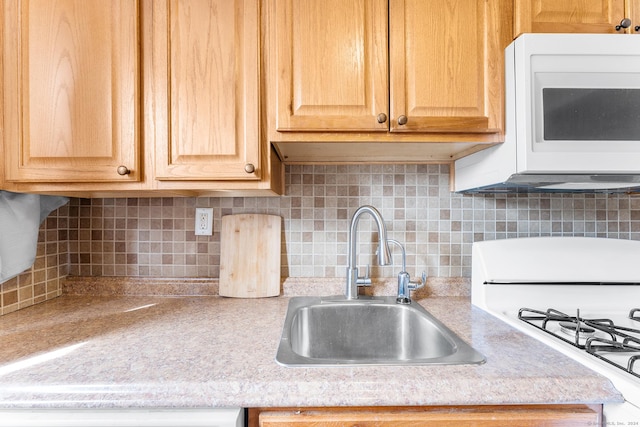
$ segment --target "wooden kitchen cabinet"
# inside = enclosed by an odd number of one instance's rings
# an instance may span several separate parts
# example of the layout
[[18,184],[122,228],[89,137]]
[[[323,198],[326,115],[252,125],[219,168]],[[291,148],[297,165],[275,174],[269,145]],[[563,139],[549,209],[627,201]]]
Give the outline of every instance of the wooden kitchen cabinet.
[[504,406],[456,406],[405,408],[308,408],[284,410],[270,409],[249,409],[248,427],[337,426],[382,427],[418,426],[423,427],[469,426],[482,427],[553,427],[596,426],[602,423],[601,406],[573,405],[506,405]]
[[247,179],[258,180],[262,171],[260,166],[259,93],[259,79],[260,9],[259,0],[171,0],[154,3],[155,55],[160,66],[154,68],[156,81],[165,83],[154,88],[160,92],[166,87],[167,93],[156,93],[157,97],[165,95],[162,104],[169,107],[158,112],[159,123],[166,124],[158,134],[163,136],[156,139],[155,177],[160,180],[242,180]]
[[5,179],[10,182],[102,182],[139,181],[142,177],[140,169],[140,105],[138,99],[140,88],[139,45],[140,23],[138,3],[130,0],[110,1],[92,0],[74,1],[34,0],[6,0],[2,2],[3,47],[3,110],[5,157]]
[[389,10],[390,100],[390,131],[395,132],[450,132],[498,134],[503,131],[503,63],[504,49],[510,41],[507,33],[501,33],[509,27],[508,17],[502,15],[507,8],[507,2],[496,1],[456,0],[431,1],[415,0],[389,0]]
[[261,0],[124,0],[118,1],[86,0],[5,0],[3,4],[4,116],[5,128],[4,139],[6,178],[3,188],[10,190],[95,197],[169,195],[274,195],[283,193],[283,169],[280,161],[264,137],[260,105],[264,90],[261,79]]
[[274,0],[269,3],[269,13],[277,33],[269,53],[275,61],[276,67],[273,84],[274,92],[273,99],[276,103],[275,127],[279,132],[296,131],[388,131],[387,118],[378,120],[378,114],[388,115],[387,29],[388,15],[387,0],[353,1],[336,0],[316,1]]
[[[522,33],[619,33],[640,32],[640,27],[636,29],[640,24],[640,0],[590,0],[586,1],[564,0],[516,0],[514,4],[514,37]],[[631,21],[628,28],[616,28],[625,17]]]
[[[293,0],[267,0],[268,87],[271,92],[268,99],[269,137],[277,146],[285,160],[291,162],[302,156],[313,162],[315,156],[325,157],[330,150],[347,147],[335,142],[382,143],[396,142],[395,146],[382,146],[394,151],[407,149],[404,160],[452,160],[460,152],[472,150],[475,144],[502,142],[504,127],[504,49],[512,39],[512,3],[505,0],[478,1],[473,0],[428,2],[417,0],[391,0],[300,2]],[[356,159],[365,159],[377,150],[375,145],[360,144],[360,153],[353,153]],[[380,156],[390,156],[389,150],[382,150]],[[348,148],[339,154],[351,156]],[[293,143],[310,143],[296,147]],[[431,144],[410,144],[424,141]]]

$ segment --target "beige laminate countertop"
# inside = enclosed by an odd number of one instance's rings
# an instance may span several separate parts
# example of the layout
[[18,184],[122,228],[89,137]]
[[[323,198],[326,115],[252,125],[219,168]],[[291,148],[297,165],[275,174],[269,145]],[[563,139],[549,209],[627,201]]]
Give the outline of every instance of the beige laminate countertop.
[[379,367],[288,368],[277,365],[275,358],[289,298],[281,297],[252,300],[215,297],[109,297],[64,296],[0,318],[0,407],[223,407],[441,405],[541,403],[604,403],[622,401],[621,396],[606,379],[470,305],[468,297],[439,297],[422,299],[420,303],[487,358],[484,365]]

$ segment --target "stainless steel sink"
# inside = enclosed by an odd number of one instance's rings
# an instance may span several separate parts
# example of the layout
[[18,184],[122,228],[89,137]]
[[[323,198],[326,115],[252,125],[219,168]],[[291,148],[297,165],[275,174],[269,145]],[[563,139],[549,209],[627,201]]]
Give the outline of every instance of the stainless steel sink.
[[473,364],[479,364],[485,361],[484,356],[472,348],[417,303],[405,304],[396,304],[395,297],[361,297],[356,300],[348,300],[343,297],[295,297],[290,300],[280,343],[275,360],[283,366],[388,365]]

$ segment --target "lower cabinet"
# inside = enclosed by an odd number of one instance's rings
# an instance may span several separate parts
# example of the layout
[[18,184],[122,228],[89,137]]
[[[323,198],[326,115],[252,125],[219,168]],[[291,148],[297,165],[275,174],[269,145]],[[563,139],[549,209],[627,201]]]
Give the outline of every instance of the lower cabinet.
[[602,409],[600,405],[514,405],[492,406],[444,406],[422,407],[378,407],[338,408],[255,408],[249,409],[248,420],[248,427],[332,426],[375,427],[418,426],[449,427],[471,426],[478,427],[538,427],[599,426],[602,422]]

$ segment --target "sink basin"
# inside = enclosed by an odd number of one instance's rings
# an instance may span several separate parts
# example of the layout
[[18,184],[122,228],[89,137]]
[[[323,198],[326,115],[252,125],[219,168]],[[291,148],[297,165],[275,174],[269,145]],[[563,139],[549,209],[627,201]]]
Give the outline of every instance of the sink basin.
[[394,297],[362,297],[356,300],[347,300],[343,297],[295,297],[290,300],[280,343],[276,357],[277,362],[285,366],[297,366],[320,365],[326,366],[345,365],[412,365],[446,364],[479,364],[485,361],[485,357],[472,348],[418,304],[412,301],[409,305],[397,304]]

